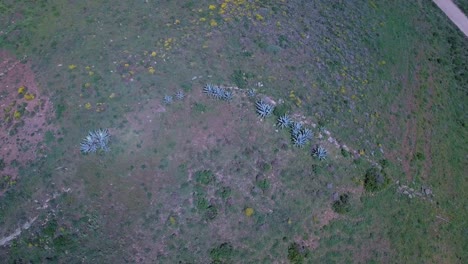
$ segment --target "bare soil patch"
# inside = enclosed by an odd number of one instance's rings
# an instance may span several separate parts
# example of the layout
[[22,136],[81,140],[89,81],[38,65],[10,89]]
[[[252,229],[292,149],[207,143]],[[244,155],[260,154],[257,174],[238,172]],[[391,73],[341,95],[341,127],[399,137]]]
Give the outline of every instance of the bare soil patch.
[[47,146],[43,143],[44,139],[44,134],[48,131],[55,132],[57,129],[49,123],[53,115],[53,107],[52,103],[48,97],[42,93],[35,80],[34,73],[31,68],[31,63],[27,61],[22,61],[5,51],[0,51],[0,56],[1,60],[0,65],[0,107],[2,111],[2,115],[0,121],[0,140],[2,143],[0,152],[3,165],[0,167],[1,183],[0,195],[2,195],[11,184],[18,180],[18,167],[27,165],[32,162],[46,156],[46,152]]

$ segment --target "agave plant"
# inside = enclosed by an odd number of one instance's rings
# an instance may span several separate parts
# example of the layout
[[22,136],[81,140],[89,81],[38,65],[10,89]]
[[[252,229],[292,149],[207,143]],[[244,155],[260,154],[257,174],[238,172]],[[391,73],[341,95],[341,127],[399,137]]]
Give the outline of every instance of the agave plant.
[[283,114],[285,115],[279,117],[277,121],[277,125],[281,128],[285,128],[290,126],[291,122],[292,122],[290,117],[286,114]]
[[321,146],[318,146],[312,150],[312,156],[316,157],[317,159],[322,160],[326,159],[327,155],[327,153],[326,149]]
[[217,86],[215,86],[212,93],[212,96],[217,99],[222,99],[224,95],[225,90]]
[[305,146],[309,140],[305,134],[301,133],[295,135],[294,134],[292,138],[294,146],[299,147],[301,148]]
[[96,152],[99,149],[107,152],[109,149],[108,144],[110,137],[109,131],[106,129],[100,129],[93,131],[89,131],[87,136],[84,138],[80,144],[80,151],[84,154]]
[[301,133],[302,129],[302,124],[298,122],[292,122],[290,123],[291,127],[291,133],[293,137],[296,136]]
[[313,138],[313,134],[311,130],[307,128],[304,129],[300,132],[309,140],[311,140]]
[[223,100],[227,101],[231,101],[233,97],[233,93],[231,91],[227,91],[225,89],[222,97]]
[[96,145],[92,137],[88,135],[88,136],[84,138],[80,144],[80,150],[83,154],[92,153],[97,151],[97,143]]
[[165,95],[163,100],[165,104],[171,104],[173,101],[173,97],[168,95]]
[[204,88],[203,87],[203,92],[211,96],[212,96],[214,90],[216,86],[211,84],[206,84]]
[[182,100],[185,98],[185,95],[183,91],[178,91],[175,96],[177,98],[175,99]]
[[250,97],[255,97],[256,94],[254,90],[253,89],[249,89],[247,92],[247,96]]
[[220,100],[230,101],[233,97],[233,93],[232,92],[218,86],[210,84],[208,84],[203,88],[203,92],[210,96]]
[[261,100],[260,100],[256,102],[256,109],[258,114],[263,118],[267,117],[271,115],[274,109],[274,106],[264,102]]

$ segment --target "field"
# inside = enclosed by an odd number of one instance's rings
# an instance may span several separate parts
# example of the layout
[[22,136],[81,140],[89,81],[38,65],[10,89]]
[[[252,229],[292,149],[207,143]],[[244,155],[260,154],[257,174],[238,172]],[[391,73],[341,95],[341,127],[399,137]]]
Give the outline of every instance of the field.
[[[467,163],[468,41],[431,1],[322,1],[225,0],[221,1],[86,1],[52,0],[22,1],[5,0],[0,3],[0,140],[0,257],[8,263],[462,263],[468,259],[468,202]],[[89,132],[107,128],[110,134],[109,150],[83,154],[79,146]],[[313,133],[304,147],[295,146],[293,129],[278,126],[278,118],[286,114]],[[217,99],[206,90],[208,83],[232,94],[232,98]],[[270,115],[259,116],[259,101],[275,108]],[[325,160],[313,154],[320,147],[326,150]]]

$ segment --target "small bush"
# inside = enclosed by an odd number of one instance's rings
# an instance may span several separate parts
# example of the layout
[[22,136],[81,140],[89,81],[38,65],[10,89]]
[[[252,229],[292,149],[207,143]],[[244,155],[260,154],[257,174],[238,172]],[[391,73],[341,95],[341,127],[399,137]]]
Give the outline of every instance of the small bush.
[[230,187],[222,187],[218,190],[217,190],[216,194],[222,198],[222,199],[226,199],[230,197],[232,191]]
[[207,111],[207,109],[206,105],[205,105],[201,103],[194,103],[192,108],[195,112],[199,113],[203,113]]
[[377,168],[371,168],[367,170],[367,171],[364,178],[364,187],[366,191],[368,191],[372,192],[381,190],[387,186],[390,181],[390,179],[389,179],[384,171]]
[[350,156],[350,153],[346,150],[342,148],[341,151],[342,156],[346,158]]
[[337,213],[342,214],[349,212],[350,208],[349,199],[349,195],[347,194],[343,194],[341,195],[340,195],[339,199],[334,202],[332,206],[333,210]]
[[268,179],[262,179],[258,181],[256,182],[258,183],[256,183],[259,188],[263,191],[264,191],[264,192],[270,188],[270,183]]
[[379,163],[382,167],[383,168],[385,169],[386,168],[390,165],[389,161],[386,159],[381,159],[379,162]]
[[277,105],[274,109],[273,112],[273,114],[278,118],[285,115],[289,112],[291,111],[291,106],[289,104],[285,103]]
[[247,79],[248,77],[248,75],[244,72],[241,70],[235,70],[231,77],[232,81],[236,84],[236,86],[242,89],[246,88],[248,83]]
[[229,243],[224,243],[219,246],[215,248],[210,251],[210,256],[214,263],[225,263],[232,259],[234,251],[232,245]]
[[296,243],[292,243],[288,248],[288,261],[289,259],[290,263],[297,264],[304,263],[304,261],[307,255],[307,252],[305,248]]
[[205,185],[207,185],[214,181],[215,177],[213,173],[209,170],[200,170],[202,171],[197,171],[195,174],[195,178],[196,182]]
[[262,170],[265,174],[266,173],[270,171],[271,171],[272,167],[271,164],[267,163],[263,163],[262,166]]
[[207,220],[211,220],[215,219],[218,213],[218,211],[216,207],[212,205],[211,205],[207,207],[205,212],[204,214],[204,218]]
[[321,166],[318,164],[312,164],[311,168],[314,174],[317,175],[323,172],[323,170],[322,166]]

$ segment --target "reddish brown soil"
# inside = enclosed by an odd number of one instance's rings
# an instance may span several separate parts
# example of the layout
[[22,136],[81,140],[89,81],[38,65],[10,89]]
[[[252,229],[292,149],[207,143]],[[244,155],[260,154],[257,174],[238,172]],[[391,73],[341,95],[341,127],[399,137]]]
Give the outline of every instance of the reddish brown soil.
[[[21,61],[5,51],[0,51],[0,106],[2,115],[0,121],[0,140],[2,143],[0,152],[5,166],[0,170],[1,182],[0,196],[8,188],[9,184],[14,183],[18,178],[18,167],[23,166],[46,155],[45,146],[43,142],[45,131],[56,131],[52,125],[48,124],[48,120],[51,116],[53,107],[48,97],[42,95],[35,80],[35,76],[31,68],[31,63],[27,61]],[[34,99],[30,100],[26,100],[23,96],[27,93],[34,95]],[[21,111],[22,105],[26,105],[20,117],[15,116],[15,111]],[[18,89],[22,86],[26,87],[24,93],[19,94]]]
[[[432,165],[432,152],[431,145],[432,129],[431,124],[432,118],[432,114],[431,110],[434,92],[434,87],[432,73],[432,69],[429,69],[428,77],[422,77],[422,71],[419,67],[415,69],[414,77],[411,81],[409,76],[404,76],[402,83],[402,91],[400,97],[404,99],[395,102],[391,109],[390,122],[391,126],[389,130],[391,134],[401,138],[400,149],[387,153],[387,157],[397,164],[400,163],[408,181],[413,180],[417,170],[412,162],[418,150],[424,154],[425,158],[422,165],[421,177],[426,178],[430,174]],[[404,127],[400,127],[396,115],[398,111],[402,117],[406,119]],[[421,90],[427,84],[427,91],[430,96],[422,94]],[[421,52],[417,57],[417,61],[426,59]],[[402,109],[397,108],[401,102]],[[423,102],[424,98],[428,101]]]

